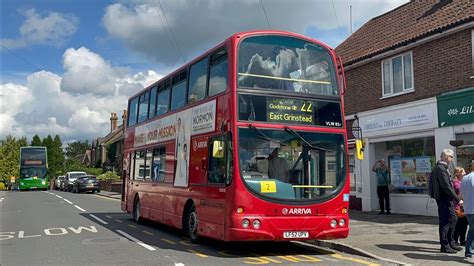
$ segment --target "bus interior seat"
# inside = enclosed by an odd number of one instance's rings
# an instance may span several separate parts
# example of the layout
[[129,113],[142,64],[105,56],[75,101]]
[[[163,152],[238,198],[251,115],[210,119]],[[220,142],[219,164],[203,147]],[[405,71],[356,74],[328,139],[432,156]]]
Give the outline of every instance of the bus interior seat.
[[256,160],[257,164],[257,168],[259,172],[264,173],[268,173],[268,160],[265,158],[257,158]]

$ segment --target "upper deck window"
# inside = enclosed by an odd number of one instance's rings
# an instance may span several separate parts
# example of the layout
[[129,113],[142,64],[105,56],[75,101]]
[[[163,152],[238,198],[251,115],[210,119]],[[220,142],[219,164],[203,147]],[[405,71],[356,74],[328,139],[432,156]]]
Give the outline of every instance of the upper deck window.
[[221,50],[211,56],[210,67],[209,90],[209,96],[215,95],[226,90],[227,86],[228,74],[228,63],[227,54],[226,50]]
[[155,116],[156,103],[157,93],[157,86],[156,86],[152,88],[150,92],[150,100],[149,109],[148,118],[151,118]]
[[248,37],[242,40],[239,47],[238,62],[238,86],[241,87],[274,90],[282,90],[300,93],[331,95],[339,95],[334,64],[331,56],[328,50],[317,44],[308,42],[301,39],[284,36],[267,35],[263,36],[258,36]]
[[149,93],[148,91],[146,92],[140,96],[139,101],[139,106],[138,104],[139,109],[138,114],[139,112],[138,119],[138,123],[145,121],[148,117],[148,111],[149,97]]
[[204,98],[206,93],[207,77],[207,73],[208,59],[206,58],[195,64],[190,68],[189,87],[188,102],[191,103],[198,101]]
[[171,106],[171,110],[175,110],[184,107],[186,100],[187,71],[184,71],[172,78],[172,87]]
[[132,126],[136,124],[137,115],[138,103],[138,97],[136,97],[130,101],[128,119],[128,126]]

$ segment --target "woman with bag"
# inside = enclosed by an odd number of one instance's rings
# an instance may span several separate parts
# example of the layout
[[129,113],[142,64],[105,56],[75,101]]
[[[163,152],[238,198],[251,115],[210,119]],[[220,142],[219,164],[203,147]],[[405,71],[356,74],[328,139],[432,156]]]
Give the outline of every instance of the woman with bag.
[[384,211],[386,208],[386,214],[391,214],[390,207],[389,186],[391,186],[391,180],[389,174],[389,168],[385,166],[385,159],[381,159],[376,161],[371,170],[376,173],[377,179],[377,193],[379,200],[380,210],[379,215],[385,213]]
[[[456,223],[455,228],[453,235],[454,240],[456,244],[464,246],[466,241],[466,234],[468,222],[466,216],[465,216],[463,207],[458,203],[454,201],[455,208],[455,212],[458,219]],[[454,170],[453,186],[454,190],[457,195],[461,196],[461,184],[463,177],[466,173],[462,167],[456,167]]]

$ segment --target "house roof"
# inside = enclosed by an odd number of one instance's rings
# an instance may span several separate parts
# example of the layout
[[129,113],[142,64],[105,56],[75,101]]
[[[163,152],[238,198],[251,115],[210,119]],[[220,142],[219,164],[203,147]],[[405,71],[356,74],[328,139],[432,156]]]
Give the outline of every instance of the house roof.
[[335,49],[337,53],[342,59],[346,66],[392,49],[397,48],[426,37],[474,20],[474,1],[466,0],[441,0],[439,1],[412,1],[384,14],[374,18],[366,23]]

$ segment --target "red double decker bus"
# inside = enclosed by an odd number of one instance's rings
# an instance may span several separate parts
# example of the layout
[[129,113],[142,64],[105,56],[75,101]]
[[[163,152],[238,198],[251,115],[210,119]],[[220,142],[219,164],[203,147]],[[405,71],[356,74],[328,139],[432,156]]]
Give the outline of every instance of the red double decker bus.
[[332,49],[317,41],[301,35],[279,31],[253,31],[235,34],[204,54],[131,97],[128,106],[128,122],[125,135],[124,164],[125,171],[121,209],[132,214],[137,222],[147,219],[183,229],[193,241],[206,237],[227,241],[248,241],[271,240],[277,241],[344,238],[348,236],[349,174],[347,164],[347,151],[343,101],[344,85],[342,65]]

